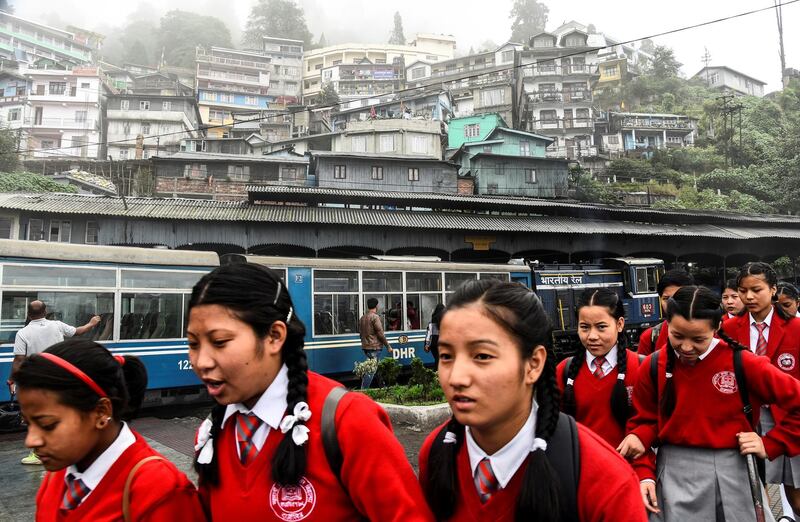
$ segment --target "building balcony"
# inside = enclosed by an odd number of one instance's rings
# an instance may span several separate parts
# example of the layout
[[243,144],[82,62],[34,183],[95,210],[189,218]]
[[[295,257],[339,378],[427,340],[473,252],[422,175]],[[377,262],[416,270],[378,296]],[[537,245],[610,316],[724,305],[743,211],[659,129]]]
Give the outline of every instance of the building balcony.
[[431,75],[427,78],[439,78],[477,71],[499,67],[491,61],[490,63],[469,65],[451,68],[447,68],[442,71],[432,71]]
[[255,77],[238,74],[225,74],[214,71],[208,71],[198,70],[197,75],[198,80],[202,79],[216,81],[221,81],[249,86],[268,87],[270,82],[270,77],[268,73],[261,73],[260,76]]
[[593,65],[568,65],[564,66],[556,65],[551,65],[535,64],[523,67],[523,78],[542,77],[555,77],[568,76],[593,75],[597,75],[597,67]]
[[73,118],[42,118],[38,119],[25,119],[26,126],[33,129],[48,129],[71,130],[97,130],[97,120],[91,119],[77,120]]
[[621,126],[624,129],[652,129],[659,130],[663,129],[668,130],[685,130],[690,132],[694,130],[694,126],[692,122],[688,120],[660,119],[626,117],[622,119]]
[[272,65],[269,61],[265,62],[258,62],[256,61],[228,58],[205,54],[199,54],[195,57],[197,62],[211,63],[233,67],[243,67],[266,71],[272,70]]
[[531,124],[532,130],[541,131],[551,131],[555,130],[562,131],[575,129],[590,130],[593,128],[593,118],[567,118],[563,119],[532,120]]
[[594,157],[598,156],[598,149],[595,145],[585,146],[571,145],[573,146],[548,147],[545,152],[545,156],[548,158],[554,158],[579,159],[587,157]]

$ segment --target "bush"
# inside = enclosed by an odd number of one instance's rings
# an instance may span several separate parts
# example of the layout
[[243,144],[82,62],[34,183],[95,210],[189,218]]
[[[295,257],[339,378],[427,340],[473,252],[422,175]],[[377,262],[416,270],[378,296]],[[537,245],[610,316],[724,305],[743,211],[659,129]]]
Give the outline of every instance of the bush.
[[438,377],[437,373],[431,370],[427,369],[421,359],[414,357],[411,362],[411,370],[412,374],[409,383],[410,386],[419,385],[428,391],[432,388],[438,388]]
[[385,386],[392,386],[396,384],[402,367],[393,357],[386,357],[379,362],[377,366],[377,371],[381,378]]
[[369,389],[360,391],[378,402],[405,405],[427,405],[445,402],[445,397],[442,389],[438,386],[427,388],[418,384],[417,385],[399,386],[393,386],[385,388]]

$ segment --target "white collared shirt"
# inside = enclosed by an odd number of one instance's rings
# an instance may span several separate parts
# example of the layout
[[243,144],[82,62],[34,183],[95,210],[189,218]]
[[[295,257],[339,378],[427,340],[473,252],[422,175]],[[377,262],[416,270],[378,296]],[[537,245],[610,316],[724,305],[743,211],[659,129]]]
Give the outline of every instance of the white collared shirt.
[[521,429],[506,445],[491,456],[486,454],[475,441],[468,425],[465,430],[468,454],[473,478],[479,464],[484,458],[488,458],[493,472],[501,489],[505,487],[531,452],[535,434],[536,416],[538,405],[534,399],[530,415]]
[[89,489],[89,493],[81,499],[80,503],[83,503],[97,487],[106,474],[112,466],[130,446],[135,443],[135,436],[124,421],[120,432],[112,444],[83,472],[79,472],[75,465],[68,466],[64,477],[66,483],[69,485],[68,477],[71,476],[82,481],[85,486]]
[[734,319],[732,318],[736,317],[736,314],[731,314],[730,312],[726,312],[728,320],[729,319]]
[[[252,413],[260,419],[262,423],[253,435],[252,440],[257,449],[261,450],[269,434],[269,429],[278,429],[287,407],[288,379],[288,368],[283,364],[274,380],[265,391],[251,410],[240,403],[230,404],[226,408],[220,429],[224,429],[227,420],[234,414],[238,412],[247,415]],[[239,444],[235,444],[238,455],[240,450]]]
[[[602,365],[603,375],[607,375],[614,369],[617,364],[617,346],[616,343],[605,356],[605,361]],[[594,374],[594,362],[596,357],[587,350],[586,353],[586,360],[590,373]]]
[[[750,323],[750,350],[755,353],[758,341],[759,332],[755,325],[756,321],[752,315],[753,314],[748,314]],[[764,330],[763,334],[766,341],[768,342],[771,328],[771,324],[774,312],[774,307],[771,307],[770,311],[763,322],[767,324],[767,326]]]
[[[706,358],[720,342],[720,339],[714,337],[711,341],[707,350],[702,354],[698,356],[698,360],[700,361]],[[673,350],[676,355],[680,358],[680,352],[677,350]]]

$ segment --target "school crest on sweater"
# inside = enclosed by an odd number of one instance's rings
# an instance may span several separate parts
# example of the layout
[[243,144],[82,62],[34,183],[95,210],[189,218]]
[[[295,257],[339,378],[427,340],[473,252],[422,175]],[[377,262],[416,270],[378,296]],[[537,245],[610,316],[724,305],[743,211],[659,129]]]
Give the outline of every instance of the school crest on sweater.
[[778,365],[782,370],[786,371],[790,371],[794,369],[796,364],[795,358],[792,354],[788,353],[782,353],[778,358]]
[[734,372],[728,371],[722,371],[715,374],[712,378],[712,382],[717,390],[724,394],[733,394],[737,392],[737,385]]
[[284,486],[282,487],[277,484],[273,484],[269,496],[270,505],[276,516],[285,521],[290,522],[295,522],[300,521],[308,517],[314,509],[317,499],[315,490],[310,481],[303,477],[297,486]]

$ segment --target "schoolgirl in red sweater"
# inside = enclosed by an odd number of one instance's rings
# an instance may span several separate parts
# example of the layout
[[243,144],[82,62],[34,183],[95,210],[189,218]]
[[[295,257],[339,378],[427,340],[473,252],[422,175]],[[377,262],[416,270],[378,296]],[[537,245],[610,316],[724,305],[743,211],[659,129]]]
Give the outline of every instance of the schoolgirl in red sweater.
[[[652,513],[651,520],[678,521],[690,520],[743,521],[756,519],[744,455],[749,454],[771,459],[800,452],[800,382],[771,365],[766,358],[754,356],[720,330],[720,339],[715,337],[723,312],[719,305],[719,296],[706,288],[689,286],[681,288],[670,300],[667,309],[670,332],[669,346],[658,353],[657,383],[653,382],[650,373],[651,356],[643,361],[634,393],[635,415],[629,420],[626,442],[644,449],[660,443],[656,460],[650,452],[636,460],[634,465],[641,480],[642,497],[646,507]],[[739,386],[746,386],[756,418],[759,404],[778,404],[788,412],[784,420],[762,438],[752,431],[757,419],[745,413]],[[734,350],[742,350],[742,367],[746,383],[738,383],[734,363]]]
[[236,264],[218,268],[201,279],[194,287],[189,304],[188,340],[191,365],[218,404],[198,433],[196,462],[201,499],[211,521],[257,520],[327,522],[367,519],[385,521],[425,521],[433,519],[403,449],[393,435],[387,414],[374,402],[358,393],[345,394],[335,411],[335,430],[342,456],[340,472],[336,474],[326,455],[322,439],[321,419],[325,400],[338,383],[309,371],[303,345],[305,327],[297,317],[290,295],[275,272],[255,264]]
[[[578,485],[562,482],[554,473],[560,459],[571,458],[566,453],[548,454],[547,448],[564,422],[575,422],[559,412],[556,366],[550,346],[551,326],[543,306],[535,294],[522,285],[494,280],[465,282],[452,296],[440,325],[438,372],[440,381],[454,416],[426,439],[420,452],[420,476],[428,501],[438,520],[504,522],[530,520],[549,522],[572,520],[589,521],[645,521],[645,512],[640,502],[636,479],[630,466],[593,432],[578,423],[576,431],[580,466]],[[573,500],[569,504],[562,494],[574,490]]]
[[613,447],[618,447],[625,435],[625,426],[631,413],[630,400],[639,365],[639,358],[637,354],[627,349],[627,341],[624,334],[625,312],[622,300],[616,292],[607,288],[585,290],[576,304],[578,319],[578,334],[583,348],[576,355],[561,362],[557,369],[557,381],[562,391],[562,411],[575,417],[575,419],[591,429]]
[[[725,322],[722,328],[726,334],[739,343],[749,348],[753,353],[767,357],[776,368],[800,380],[800,319],[789,314],[777,302],[776,298],[778,281],[777,274],[769,264],[761,262],[752,262],[743,266],[737,277],[737,285],[741,299],[746,309],[738,316]],[[766,478],[768,483],[783,484],[790,504],[795,512],[800,514],[800,457],[794,458],[780,457],[766,463]],[[761,423],[762,433],[767,433],[776,422],[780,422],[785,414],[778,404],[761,410]]]
[[205,521],[195,486],[184,475],[149,446],[146,441],[122,420],[129,418],[142,402],[147,382],[146,369],[135,356],[115,357],[103,346],[87,340],[72,339],[56,344],[40,354],[28,357],[14,374],[13,379],[17,385],[19,402],[28,427],[26,445],[36,453],[47,471],[36,498],[36,522],[75,521],[109,522],[122,520],[142,522]]
[[[679,269],[673,269],[663,274],[660,278],[657,284],[657,291],[659,298],[659,304],[662,318],[665,314],[668,299],[681,287],[694,284],[694,280],[692,276],[683,270]],[[661,348],[667,343],[668,328],[665,321],[656,326],[646,329],[640,336],[637,352],[641,355],[648,355]],[[654,341],[653,331],[658,327],[658,332]]]
[[744,308],[744,304],[741,299],[738,292],[737,278],[727,279],[725,288],[723,290],[721,304],[722,307],[725,312],[723,315],[723,323],[728,320],[733,319],[743,312]]

